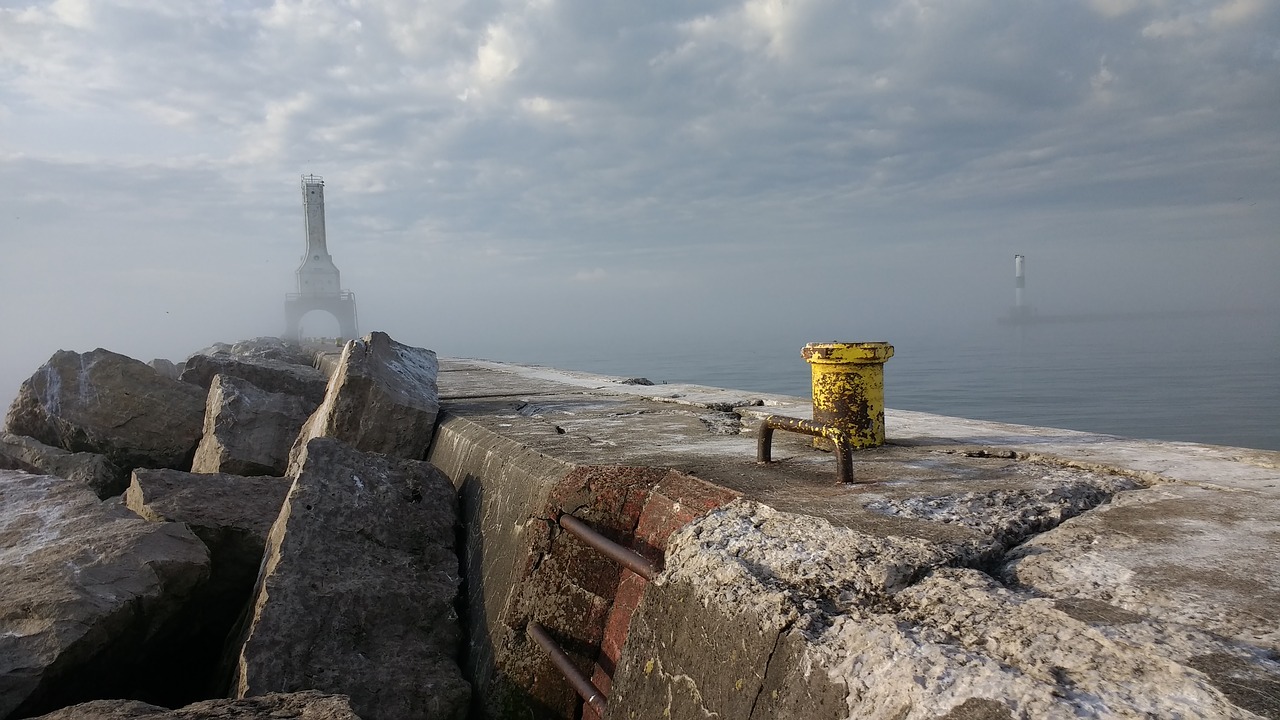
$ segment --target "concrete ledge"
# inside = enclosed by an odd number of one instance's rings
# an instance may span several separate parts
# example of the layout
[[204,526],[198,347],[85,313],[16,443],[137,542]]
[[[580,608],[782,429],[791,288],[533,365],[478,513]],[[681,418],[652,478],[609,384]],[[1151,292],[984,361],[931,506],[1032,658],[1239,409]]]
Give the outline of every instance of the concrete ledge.
[[[836,485],[832,458],[802,437],[775,436],[774,464],[756,464],[754,427],[765,413],[808,416],[808,399],[686,385],[634,385],[604,376],[473,360],[445,360],[440,373],[443,418],[432,457],[463,493],[469,556],[481,586],[473,589],[472,664],[502,697],[530,701],[538,717],[571,717],[580,710],[563,681],[526,649],[522,624],[537,617],[611,696],[609,717],[824,717],[947,718],[1151,714],[1214,717],[1279,717],[1280,668],[1274,656],[1280,569],[1268,561],[1280,547],[1280,453],[1142,440],[888,410],[886,446],[855,454],[856,485]],[[666,560],[667,570],[654,585],[590,558],[554,525],[560,511],[588,516],[621,543]],[[484,709],[489,717],[515,717],[499,702]]]

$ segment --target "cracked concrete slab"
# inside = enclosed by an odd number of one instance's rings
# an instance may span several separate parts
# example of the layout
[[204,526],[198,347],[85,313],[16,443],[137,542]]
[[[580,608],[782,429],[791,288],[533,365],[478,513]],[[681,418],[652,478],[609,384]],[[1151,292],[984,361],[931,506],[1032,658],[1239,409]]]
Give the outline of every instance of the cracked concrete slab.
[[[1233,718],[1274,717],[1280,707],[1268,693],[1280,677],[1280,664],[1264,652],[1203,631],[1178,631],[1134,613],[1119,623],[1094,623],[1034,592],[1008,588],[980,570],[951,566],[957,558],[924,540],[874,536],[740,500],[695,521],[671,538],[665,574],[642,602],[614,681],[609,718],[634,717],[777,717],[778,708],[806,707],[806,717],[920,720],[948,717],[1180,717]],[[767,676],[790,676],[790,682],[767,682]]]
[[1280,650],[1280,579],[1276,572],[1276,549],[1280,544],[1280,498],[1251,491],[1221,492],[1193,486],[1163,485],[1148,489],[1120,493],[1111,503],[1026,542],[1011,553],[1002,571],[1004,578],[1048,596],[1105,603],[1124,611],[1141,614],[1166,622],[1186,625],[1274,651]]

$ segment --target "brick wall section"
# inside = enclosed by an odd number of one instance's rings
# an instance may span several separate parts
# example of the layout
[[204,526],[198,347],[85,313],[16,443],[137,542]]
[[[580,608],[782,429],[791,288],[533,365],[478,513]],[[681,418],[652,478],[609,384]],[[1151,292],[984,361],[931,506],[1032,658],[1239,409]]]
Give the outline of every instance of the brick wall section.
[[[695,519],[740,496],[735,492],[682,473],[670,471],[649,492],[640,511],[629,545],[639,553],[660,563],[669,535]],[[649,584],[644,578],[622,568],[605,622],[596,661],[592,668],[592,681],[606,696],[611,688],[613,672],[626,641],[632,616]],[[584,704],[581,711],[583,720],[602,720],[594,710]]]

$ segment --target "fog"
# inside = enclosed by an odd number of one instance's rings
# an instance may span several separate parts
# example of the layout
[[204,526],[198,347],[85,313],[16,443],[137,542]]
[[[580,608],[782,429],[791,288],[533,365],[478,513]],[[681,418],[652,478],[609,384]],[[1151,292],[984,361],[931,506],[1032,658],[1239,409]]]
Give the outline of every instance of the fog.
[[[1215,343],[1214,327],[1239,327],[1280,362],[1280,8],[1261,0],[1052,4],[770,1],[646,5],[606,11],[593,3],[215,2],[178,8],[131,0],[104,3],[60,0],[0,5],[0,405],[56,350],[104,347],[136,357],[177,359],[214,342],[283,333],[283,302],[304,247],[299,175],[324,176],[329,250],[358,302],[360,325],[445,354],[600,369],[603,357],[657,363],[666,354],[714,363],[718,351],[793,352],[810,340],[886,340],[937,353],[946,341],[989,336],[1013,303],[1013,254],[1027,256],[1027,300],[1041,316],[1211,317],[1185,326],[1187,343]],[[1230,351],[1206,346],[1203,360],[1230,376]],[[1096,335],[1131,344],[1143,333],[1101,328]],[[337,328],[325,318],[308,318],[308,329]]]

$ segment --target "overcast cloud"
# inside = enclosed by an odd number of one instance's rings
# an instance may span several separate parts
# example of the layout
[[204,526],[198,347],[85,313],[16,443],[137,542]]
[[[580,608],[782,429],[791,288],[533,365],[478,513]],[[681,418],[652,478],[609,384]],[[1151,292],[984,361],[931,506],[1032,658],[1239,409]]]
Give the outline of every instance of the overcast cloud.
[[1038,303],[1059,308],[1280,308],[1280,3],[1265,0],[1094,0],[1090,2],[949,0],[680,2],[332,0],[0,0],[0,320],[7,342],[0,364],[0,401],[53,350],[108,347],[143,358],[180,356],[209,342],[282,332],[282,300],[304,247],[298,175],[325,176],[330,252],[360,301],[361,324],[449,353],[520,357],[520,348],[540,343],[670,342],[760,334],[752,319],[814,339],[891,339],[896,329],[988,318],[1007,304],[1012,253],[1026,252]]

